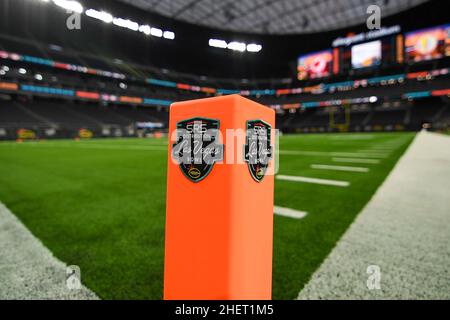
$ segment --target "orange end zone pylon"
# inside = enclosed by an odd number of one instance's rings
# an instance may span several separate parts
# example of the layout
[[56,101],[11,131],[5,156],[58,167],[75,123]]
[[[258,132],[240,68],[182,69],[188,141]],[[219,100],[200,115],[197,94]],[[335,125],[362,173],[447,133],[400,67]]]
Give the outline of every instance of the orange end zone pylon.
[[[166,218],[164,281],[164,300],[197,299],[271,299],[272,273],[274,168],[275,112],[269,108],[237,95],[231,95],[176,103],[171,105],[170,112]],[[204,163],[205,156],[202,152],[208,153],[213,149],[212,156],[215,160]],[[267,148],[260,147],[264,137],[268,138]],[[200,137],[206,141],[201,144],[191,142]]]

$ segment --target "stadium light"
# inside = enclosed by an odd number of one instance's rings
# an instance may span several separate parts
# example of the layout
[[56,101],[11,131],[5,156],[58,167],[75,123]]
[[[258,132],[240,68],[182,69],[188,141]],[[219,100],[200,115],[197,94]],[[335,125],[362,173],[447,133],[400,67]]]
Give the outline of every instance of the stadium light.
[[147,35],[150,35],[158,37],[163,37],[166,39],[172,40],[176,37],[175,36],[174,32],[170,31],[162,31],[161,29],[153,27],[151,27],[148,25],[142,25],[139,27],[139,31]]
[[262,47],[261,45],[252,43],[253,44],[248,44],[246,47],[246,48],[248,52],[257,52],[261,51]]
[[216,39],[209,39],[209,46],[213,47],[222,48],[224,49],[227,48],[231,50],[242,52],[246,51],[251,52],[258,52],[262,50],[262,45],[254,43],[248,44],[242,42],[234,41],[228,43],[224,40]]
[[27,70],[23,68],[20,68],[18,71],[19,73],[23,75],[27,73]]
[[113,19],[112,15],[108,13],[103,11],[98,11],[93,9],[89,9],[84,13],[88,16],[102,21],[106,23],[110,23],[114,20]]
[[164,31],[163,36],[166,39],[172,40],[175,39],[175,33],[171,31]]
[[151,29],[152,28],[148,25],[142,25],[139,27],[139,31],[147,35],[150,35]]
[[35,74],[35,79],[39,81],[43,80],[43,76],[40,74]]
[[79,13],[82,13],[83,11],[83,7],[79,2],[70,0],[53,0],[53,3],[58,6],[67,10]]
[[152,27],[150,29],[150,33],[152,36],[161,37],[163,36],[163,31],[161,29]]
[[213,47],[222,48],[227,48],[227,42],[223,40],[215,39],[209,39],[209,46]]
[[[164,31],[158,28],[152,27],[148,25],[140,25],[136,22],[130,20],[117,17],[113,17],[113,15],[109,13],[104,11],[100,11],[93,9],[87,9],[84,13],[88,16],[95,19],[100,20],[106,23],[113,23],[114,25],[132,30],[141,32],[147,35],[150,35],[161,38],[162,37],[171,40],[175,39],[175,33],[171,31]],[[72,0],[52,0],[53,3],[58,6],[67,10],[79,13],[83,13],[84,9],[82,5],[78,1]],[[48,2],[51,0],[38,0],[44,2]]]
[[231,50],[242,52],[244,52],[246,49],[246,45],[245,43],[233,41],[233,42],[228,43],[227,48]]
[[138,31],[139,29],[139,24],[135,22],[128,19],[117,18],[113,18],[113,24],[120,27],[127,28],[134,31]]

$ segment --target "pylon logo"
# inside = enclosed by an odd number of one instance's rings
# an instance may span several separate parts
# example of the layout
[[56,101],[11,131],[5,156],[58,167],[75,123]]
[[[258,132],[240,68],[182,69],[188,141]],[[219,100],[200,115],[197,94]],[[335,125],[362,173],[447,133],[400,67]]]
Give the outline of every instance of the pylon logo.
[[244,159],[248,164],[249,170],[254,180],[258,182],[262,181],[266,173],[271,157],[272,159],[271,134],[271,126],[262,120],[251,120],[247,122],[247,130],[246,143],[244,153],[245,157]]
[[177,123],[176,134],[177,143],[173,144],[172,154],[172,158],[178,162],[181,170],[186,177],[193,182],[198,182],[204,179],[210,172],[215,162],[223,160],[223,145],[219,143],[219,128],[220,124],[219,120],[198,117],[184,120]]

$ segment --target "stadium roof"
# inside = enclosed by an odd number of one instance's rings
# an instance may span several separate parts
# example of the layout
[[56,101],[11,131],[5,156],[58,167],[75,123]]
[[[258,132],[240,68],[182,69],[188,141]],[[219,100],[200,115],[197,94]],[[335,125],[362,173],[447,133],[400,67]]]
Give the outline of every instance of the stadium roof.
[[295,34],[319,32],[339,29],[349,27],[363,23],[368,16],[366,12],[368,6],[374,4],[380,6],[382,18],[406,10],[429,0],[238,0],[145,0],[117,0],[160,15],[193,24],[217,29],[237,32],[261,34]]

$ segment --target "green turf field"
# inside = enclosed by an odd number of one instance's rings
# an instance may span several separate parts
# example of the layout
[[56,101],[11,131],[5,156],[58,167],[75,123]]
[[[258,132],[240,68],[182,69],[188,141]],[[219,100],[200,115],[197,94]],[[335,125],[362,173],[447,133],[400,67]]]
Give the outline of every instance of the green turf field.
[[[20,144],[13,142],[0,142],[0,198],[43,243],[62,261],[80,266],[83,282],[103,299],[162,299],[165,207],[166,143],[161,139],[107,139],[109,140],[27,142]],[[331,134],[287,135],[280,138],[281,151],[313,151],[300,154],[280,154],[280,174],[349,181],[350,187],[341,187],[276,180],[275,205],[309,212],[303,219],[276,216],[274,223],[274,260],[273,299],[291,299],[295,297],[387,175],[413,138],[413,133],[369,133],[365,134]],[[346,172],[312,169],[311,164],[367,167],[369,172]],[[380,162],[369,164],[332,162],[333,158],[370,158]]]

